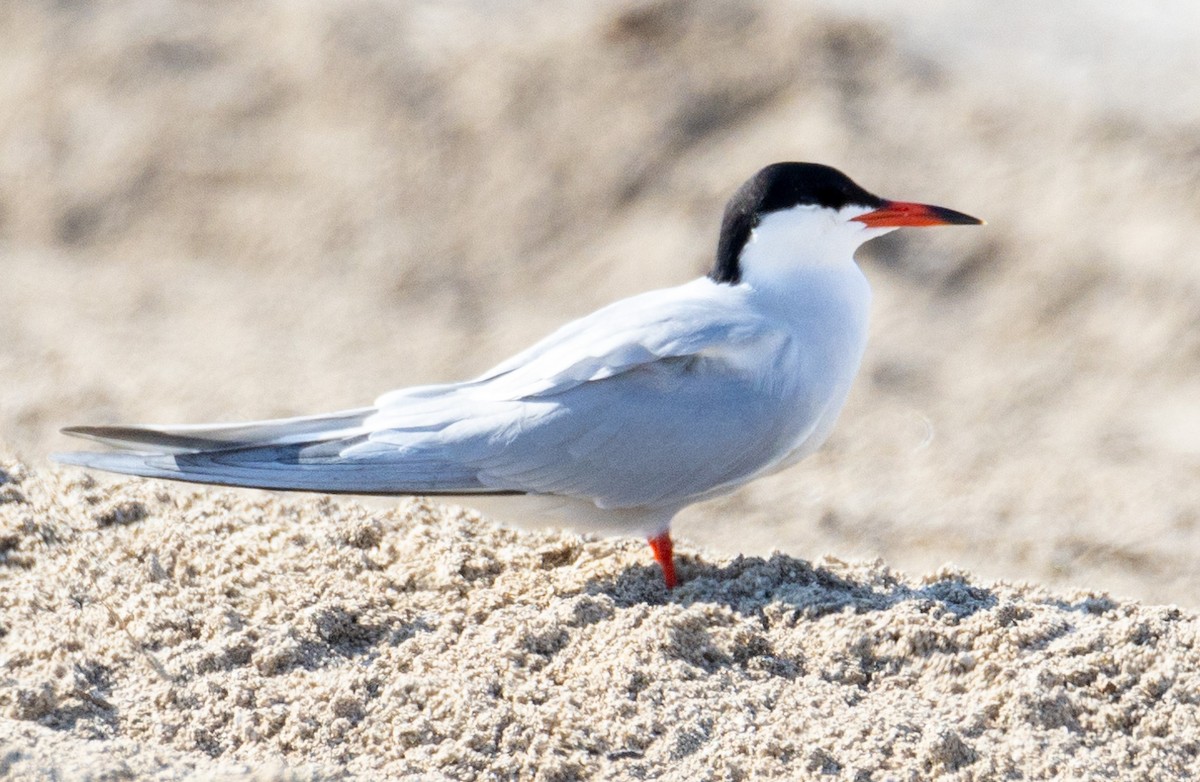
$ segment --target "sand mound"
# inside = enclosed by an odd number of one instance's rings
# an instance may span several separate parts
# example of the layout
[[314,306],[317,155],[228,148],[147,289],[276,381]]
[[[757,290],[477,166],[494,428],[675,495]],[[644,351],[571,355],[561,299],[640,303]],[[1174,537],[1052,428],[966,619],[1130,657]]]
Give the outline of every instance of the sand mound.
[[1088,594],[1053,595],[1030,587],[980,583],[954,571],[912,580],[877,563],[808,562],[781,555],[720,561],[685,553],[681,588],[668,596],[643,544],[503,530],[465,513],[411,500],[383,512],[340,501],[192,490],[143,481],[102,486],[78,476],[41,475],[14,461],[3,464],[0,707],[0,771],[12,778],[145,778],[372,779],[429,773],[431,778],[572,779],[583,778],[792,779],[821,773],[847,779],[983,779],[1001,776],[1141,779],[1195,770],[1200,743],[1200,668],[1195,615]]

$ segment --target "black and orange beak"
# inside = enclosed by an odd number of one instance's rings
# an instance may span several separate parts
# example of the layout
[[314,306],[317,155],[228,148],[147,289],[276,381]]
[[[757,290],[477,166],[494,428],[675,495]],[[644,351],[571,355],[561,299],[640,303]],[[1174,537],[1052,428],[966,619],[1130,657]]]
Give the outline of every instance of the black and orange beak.
[[871,228],[917,227],[941,225],[982,225],[984,221],[956,211],[936,206],[908,202],[886,201],[882,207],[851,219],[862,223]]

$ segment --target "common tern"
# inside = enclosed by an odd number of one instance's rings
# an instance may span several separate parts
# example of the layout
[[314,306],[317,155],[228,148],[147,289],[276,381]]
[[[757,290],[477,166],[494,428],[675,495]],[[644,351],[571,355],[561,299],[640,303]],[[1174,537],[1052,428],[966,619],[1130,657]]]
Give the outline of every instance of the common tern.
[[725,208],[714,264],[705,278],[621,300],[567,325],[471,381],[406,388],[382,395],[369,407],[313,416],[241,423],[167,426],[77,426],[63,432],[100,441],[116,451],[56,454],[60,462],[119,473],[211,484],[329,493],[458,496],[464,504],[490,507],[493,497],[519,495],[519,515],[554,520],[583,531],[647,537],[669,589],[676,587],[670,521],[685,506],[732,491],[749,481],[792,465],[815,451],[829,437],[858,369],[866,342],[870,289],[852,256],[861,244],[898,228],[983,222],[947,208],[878,198],[832,167],[784,161],[762,169],[738,189]]

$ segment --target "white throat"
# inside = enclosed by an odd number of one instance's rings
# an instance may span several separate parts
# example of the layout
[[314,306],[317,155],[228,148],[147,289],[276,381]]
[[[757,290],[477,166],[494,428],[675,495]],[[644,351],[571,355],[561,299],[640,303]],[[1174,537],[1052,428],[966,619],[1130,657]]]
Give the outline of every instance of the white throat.
[[837,210],[810,205],[801,205],[790,209],[770,213],[764,216],[753,230],[739,257],[742,279],[754,286],[770,285],[772,281],[789,278],[806,270],[842,266],[853,263],[854,252],[864,242],[894,230],[890,228],[869,228],[861,223],[852,221],[853,217],[872,211],[869,207],[850,206]]

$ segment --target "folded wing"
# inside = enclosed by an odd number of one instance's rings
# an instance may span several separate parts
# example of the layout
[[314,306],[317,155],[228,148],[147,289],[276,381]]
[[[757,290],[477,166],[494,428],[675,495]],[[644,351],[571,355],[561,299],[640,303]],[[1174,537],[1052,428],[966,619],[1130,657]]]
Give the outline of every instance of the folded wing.
[[781,396],[766,380],[769,367],[746,368],[745,355],[762,356],[767,363],[786,360],[787,339],[734,303],[724,304],[701,282],[622,301],[572,324],[471,382],[404,389],[381,397],[374,407],[322,416],[214,426],[152,427],[79,427],[64,431],[120,449],[110,453],[71,452],[57,457],[60,461],[122,473],[217,484],[329,492],[404,494],[540,493],[589,499],[601,507],[631,507],[680,504],[722,485],[741,482],[775,457],[781,433],[772,430]]

